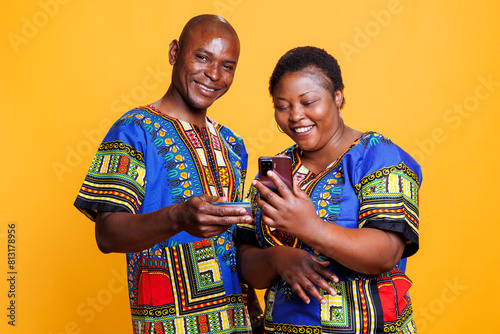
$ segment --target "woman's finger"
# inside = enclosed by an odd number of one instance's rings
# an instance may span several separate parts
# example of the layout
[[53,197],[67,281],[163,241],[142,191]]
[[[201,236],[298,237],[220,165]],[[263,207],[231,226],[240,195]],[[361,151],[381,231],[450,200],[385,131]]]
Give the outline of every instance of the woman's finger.
[[321,274],[321,276],[328,278],[331,281],[335,283],[339,282],[339,280],[337,276],[326,267],[331,263],[328,261],[323,261],[319,259],[314,256],[311,256],[313,260],[319,264],[318,268],[317,266],[315,270]]
[[[257,195],[256,202],[257,206],[261,209],[261,212],[263,217],[267,216],[271,219],[273,219],[277,213],[277,209],[267,200],[262,199],[262,194],[258,194],[260,195]],[[273,196],[277,196],[277,195],[271,192]]]
[[295,282],[288,282],[299,298],[300,298],[307,304],[311,303],[310,302],[310,298],[309,297],[302,288],[302,287],[299,283]]
[[280,196],[271,190],[259,181],[253,179],[252,184],[259,192],[260,199],[272,204],[276,202],[276,200],[280,198]]
[[[337,295],[337,291],[319,274],[315,274],[311,278],[315,285],[316,286],[326,291],[329,295],[333,296]],[[319,295],[319,291],[316,289],[315,290]]]
[[327,301],[321,294],[315,283],[310,280],[306,277],[300,278],[300,282],[295,282],[293,285],[291,284],[292,287],[297,294],[305,303],[310,304],[310,296],[314,298],[323,304]]
[[306,198],[310,198],[309,197],[306,192],[303,191],[295,180],[294,178],[293,183],[293,188],[294,194],[298,197],[302,199]]
[[278,191],[281,196],[281,197],[285,198],[291,195],[292,193],[291,189],[289,188],[281,178],[278,173],[277,173],[273,171],[268,171],[267,174],[274,184],[278,190]]

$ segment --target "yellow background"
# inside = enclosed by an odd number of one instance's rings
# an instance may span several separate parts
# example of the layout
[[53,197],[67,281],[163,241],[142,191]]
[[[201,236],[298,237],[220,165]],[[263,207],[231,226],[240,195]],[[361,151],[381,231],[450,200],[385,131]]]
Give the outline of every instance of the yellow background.
[[[278,58],[291,47],[306,45],[322,46],[339,60],[343,73],[347,103],[342,113],[347,124],[359,130],[376,130],[389,137],[420,161],[425,176],[421,193],[421,250],[409,260],[408,273],[415,283],[411,290],[419,333],[459,333],[494,332],[498,326],[499,231],[495,195],[499,185],[497,160],[500,95],[499,3],[493,0],[463,1],[403,0],[341,1],[270,1],[258,0],[168,1],[27,0],[2,4],[0,27],[1,166],[0,273],[0,333],[130,333],[131,325],[126,289],[124,254],[103,255],[96,249],[92,223],[71,206],[99,142],[112,122],[128,109],[160,99],[169,84],[168,43],[178,36],[184,23],[193,15],[216,12],[229,20],[238,32],[243,46],[233,88],[210,109],[209,115],[232,128],[245,139],[250,155],[248,176],[255,176],[257,156],[273,154],[291,144],[276,128],[267,87],[270,74]],[[9,326],[7,256],[8,224],[16,224],[16,327]]]

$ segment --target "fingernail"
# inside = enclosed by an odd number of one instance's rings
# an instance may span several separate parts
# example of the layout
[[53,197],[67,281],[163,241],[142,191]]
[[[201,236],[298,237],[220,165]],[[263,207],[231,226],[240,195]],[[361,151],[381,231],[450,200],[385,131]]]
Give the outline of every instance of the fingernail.
[[326,304],[326,301],[323,297],[321,300],[321,304]]

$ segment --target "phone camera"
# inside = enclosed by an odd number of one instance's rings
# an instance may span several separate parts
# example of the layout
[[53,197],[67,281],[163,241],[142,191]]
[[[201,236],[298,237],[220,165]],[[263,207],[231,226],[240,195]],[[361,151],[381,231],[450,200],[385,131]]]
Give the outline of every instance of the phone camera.
[[270,160],[263,160],[261,164],[262,168],[262,172],[263,176],[267,176],[267,172],[273,170],[273,162]]

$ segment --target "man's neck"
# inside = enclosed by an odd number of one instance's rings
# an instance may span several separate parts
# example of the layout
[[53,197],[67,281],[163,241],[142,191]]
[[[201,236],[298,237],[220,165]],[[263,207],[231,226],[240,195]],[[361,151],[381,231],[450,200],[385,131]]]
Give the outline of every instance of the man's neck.
[[184,100],[180,94],[179,95],[171,85],[169,89],[163,97],[159,100],[151,104],[162,113],[169,116],[195,125],[199,127],[206,127],[206,119],[207,109],[197,109],[192,107]]

